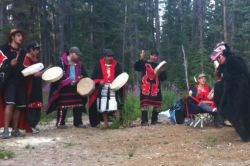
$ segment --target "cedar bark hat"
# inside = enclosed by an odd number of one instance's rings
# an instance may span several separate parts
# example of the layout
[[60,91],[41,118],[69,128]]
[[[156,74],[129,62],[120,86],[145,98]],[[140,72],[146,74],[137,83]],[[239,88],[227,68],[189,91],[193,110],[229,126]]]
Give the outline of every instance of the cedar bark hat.
[[9,37],[8,36],[9,41],[13,40],[10,38],[18,33],[21,33],[24,38],[25,36],[25,32],[24,31],[19,29],[14,28],[10,30]]
[[201,77],[206,77],[208,76],[204,73],[202,73],[198,75],[198,79],[203,78]]

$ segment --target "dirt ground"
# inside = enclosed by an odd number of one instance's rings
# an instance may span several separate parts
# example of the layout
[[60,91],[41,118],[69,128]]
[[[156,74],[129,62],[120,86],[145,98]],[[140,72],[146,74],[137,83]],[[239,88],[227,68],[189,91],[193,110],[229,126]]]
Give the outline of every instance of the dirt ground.
[[131,128],[102,130],[97,128],[78,129],[71,126],[67,129],[56,129],[52,123],[50,126],[43,127],[41,133],[37,135],[28,134],[26,137],[16,139],[12,138],[8,140],[0,140],[0,148],[13,151],[16,153],[14,158],[6,160],[0,160],[0,166],[9,166],[25,166],[29,165],[33,166],[47,166],[58,165],[63,166],[71,165],[75,166],[113,165],[144,165],[156,166],[171,165],[176,165],[180,166],[185,165],[201,165],[208,166],[213,165],[224,166],[243,166],[250,165],[250,144],[241,142],[239,138],[235,133],[233,128],[227,127],[220,129],[216,129],[212,127],[207,127],[204,129],[196,129],[182,125],[173,125],[159,124],[154,126],[144,127],[139,126]]

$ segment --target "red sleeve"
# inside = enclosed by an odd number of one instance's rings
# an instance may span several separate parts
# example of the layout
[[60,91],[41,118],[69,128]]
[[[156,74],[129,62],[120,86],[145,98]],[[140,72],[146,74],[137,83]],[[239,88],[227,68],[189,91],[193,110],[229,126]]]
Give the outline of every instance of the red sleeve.
[[25,67],[29,67],[31,64],[29,59],[26,55],[23,62],[23,66]]

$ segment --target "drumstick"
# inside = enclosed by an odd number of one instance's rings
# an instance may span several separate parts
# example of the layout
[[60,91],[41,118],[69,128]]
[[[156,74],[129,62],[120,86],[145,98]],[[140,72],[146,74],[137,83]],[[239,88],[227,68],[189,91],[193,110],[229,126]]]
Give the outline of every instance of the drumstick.
[[195,76],[194,77],[194,81],[197,83],[198,82]]

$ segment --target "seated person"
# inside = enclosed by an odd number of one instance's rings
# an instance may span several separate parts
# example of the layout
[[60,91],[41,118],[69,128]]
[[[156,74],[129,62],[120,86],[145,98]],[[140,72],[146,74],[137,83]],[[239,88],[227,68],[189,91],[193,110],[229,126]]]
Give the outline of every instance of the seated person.
[[194,86],[191,87],[189,91],[189,95],[187,99],[187,105],[188,107],[187,114],[191,114],[208,113],[214,116],[214,123],[215,127],[222,127],[222,125],[220,122],[220,118],[216,107],[214,102],[213,101],[213,89],[212,89],[208,86],[206,82],[207,81],[207,77],[204,73],[200,73],[198,77],[198,84]]

